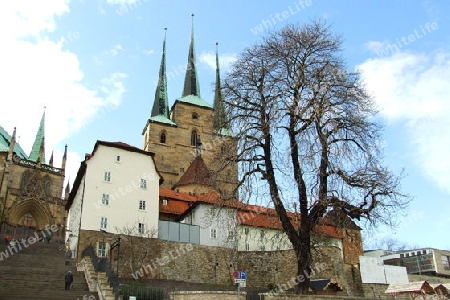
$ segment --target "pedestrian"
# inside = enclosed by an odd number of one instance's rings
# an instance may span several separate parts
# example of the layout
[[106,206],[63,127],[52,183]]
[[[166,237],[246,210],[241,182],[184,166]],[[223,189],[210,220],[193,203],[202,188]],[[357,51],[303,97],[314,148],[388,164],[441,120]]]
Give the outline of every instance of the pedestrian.
[[6,246],[7,244],[8,246],[11,240],[11,236],[8,234],[6,234],[4,238]]
[[72,271],[68,271],[65,276],[65,290],[70,290],[70,289],[73,284],[73,276],[71,272]]

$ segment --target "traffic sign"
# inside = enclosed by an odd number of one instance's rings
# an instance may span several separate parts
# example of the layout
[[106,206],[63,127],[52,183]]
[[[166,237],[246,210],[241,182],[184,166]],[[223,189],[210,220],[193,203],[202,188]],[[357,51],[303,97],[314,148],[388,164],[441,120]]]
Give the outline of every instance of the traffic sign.
[[246,287],[246,281],[239,283],[240,287]]
[[234,271],[232,275],[234,276],[232,277],[236,279],[240,278],[240,271]]
[[246,281],[246,279],[235,279],[235,283],[242,284],[240,283],[245,283]]
[[247,279],[247,273],[243,271],[240,271],[240,275],[239,278],[242,279]]

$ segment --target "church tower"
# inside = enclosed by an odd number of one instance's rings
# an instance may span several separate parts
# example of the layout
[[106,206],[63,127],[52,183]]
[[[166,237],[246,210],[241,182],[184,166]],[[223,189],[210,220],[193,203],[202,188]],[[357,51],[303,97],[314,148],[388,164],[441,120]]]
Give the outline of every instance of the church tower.
[[[164,179],[163,188],[174,189],[179,187],[180,180],[193,162],[197,164],[200,159],[208,169],[208,177],[216,183],[210,187],[221,194],[225,198],[232,198],[236,196],[237,176],[237,164],[218,170],[217,160],[226,147],[235,147],[235,141],[228,126],[221,90],[218,53],[216,49],[216,80],[214,102],[213,106],[201,98],[199,80],[198,81],[194,39],[194,28],[192,24],[187,66],[182,97],[176,98],[169,112],[167,85],[166,62],[166,34],[164,38],[163,48],[158,81],[150,117],[143,130],[143,150],[154,152],[157,167]],[[188,192],[197,193],[201,191],[192,190]]]

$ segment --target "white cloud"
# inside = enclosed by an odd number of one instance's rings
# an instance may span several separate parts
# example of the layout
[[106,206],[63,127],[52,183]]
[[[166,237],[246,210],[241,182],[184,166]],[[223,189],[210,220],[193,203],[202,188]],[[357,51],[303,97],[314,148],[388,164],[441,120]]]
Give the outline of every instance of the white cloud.
[[118,52],[124,51],[124,48],[120,45],[116,45],[114,46],[109,50],[109,54],[114,57],[118,55],[120,53]]
[[[17,127],[17,133],[20,138],[19,143],[29,155],[43,110],[46,105],[46,156],[48,160],[53,149],[56,156],[60,155],[64,149],[55,148],[58,143],[64,142],[73,133],[86,125],[88,121],[118,106],[125,90],[123,81],[127,78],[125,74],[119,72],[108,75],[96,86],[88,88],[83,84],[84,73],[80,68],[80,64],[77,55],[64,49],[64,41],[51,39],[48,33],[56,29],[56,18],[70,11],[65,0],[53,0],[38,3],[34,1],[14,1],[3,7],[0,11],[0,19],[9,25],[0,27],[0,36],[2,36],[2,54],[0,58],[0,73],[2,108],[0,112],[1,125],[10,133]],[[76,154],[70,153],[68,163],[74,163],[74,173],[78,169],[79,159]],[[55,158],[55,166],[60,166],[60,161]]]
[[[225,73],[229,71],[232,64],[233,63],[237,60],[237,54],[219,54],[219,64],[221,71]],[[205,64],[215,70],[216,68],[216,55],[215,53],[211,51],[207,52],[205,50],[199,57],[199,59],[200,63]]]
[[450,118],[450,102],[448,98],[450,91],[450,86],[448,82],[450,78],[450,53],[418,54],[399,52],[389,57],[370,59],[359,66],[363,73],[368,88],[372,93],[380,109],[380,113],[390,122],[402,122],[409,135],[412,150],[416,156],[416,163],[423,169],[424,173],[446,191],[450,193],[450,162],[447,158],[450,145]]

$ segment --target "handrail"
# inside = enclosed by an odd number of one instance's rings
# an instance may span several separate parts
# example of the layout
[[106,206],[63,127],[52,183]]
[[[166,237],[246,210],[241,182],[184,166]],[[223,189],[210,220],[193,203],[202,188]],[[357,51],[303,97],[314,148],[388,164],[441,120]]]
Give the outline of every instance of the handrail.
[[103,258],[98,258],[93,247],[90,245],[84,249],[82,253],[82,257],[89,256],[93,265],[95,271],[98,272],[104,272],[106,275],[110,286],[113,290],[114,294],[117,295],[119,294],[119,279],[112,269],[108,260],[109,259]]

